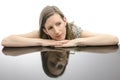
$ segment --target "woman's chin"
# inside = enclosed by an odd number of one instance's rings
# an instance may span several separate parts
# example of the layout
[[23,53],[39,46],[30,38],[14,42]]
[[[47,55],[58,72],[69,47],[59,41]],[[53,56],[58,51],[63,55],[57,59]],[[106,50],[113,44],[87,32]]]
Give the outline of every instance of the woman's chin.
[[60,41],[65,39],[63,38],[58,38],[54,40]]
[[65,37],[63,36],[59,37],[55,37],[54,40],[61,41],[61,40],[65,40]]

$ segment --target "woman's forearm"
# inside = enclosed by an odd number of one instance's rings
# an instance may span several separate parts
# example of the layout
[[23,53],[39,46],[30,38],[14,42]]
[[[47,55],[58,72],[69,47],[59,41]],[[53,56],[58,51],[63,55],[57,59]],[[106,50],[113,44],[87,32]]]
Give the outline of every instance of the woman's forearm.
[[34,46],[40,46],[41,44],[41,39],[37,38],[27,38],[19,36],[11,35],[13,36],[9,36],[3,39],[1,43],[3,45],[1,46],[10,47],[21,47]]
[[77,45],[84,46],[96,46],[109,45],[117,45],[119,42],[118,38],[114,36],[108,35],[98,35],[100,36],[96,36],[84,38],[78,38],[77,41]]
[[50,40],[46,39],[34,38],[25,38],[27,37],[12,35],[14,36],[10,36],[3,39],[1,43],[3,45],[1,46],[8,47],[23,47],[36,46],[58,46],[63,44],[67,42],[68,41],[62,41]]

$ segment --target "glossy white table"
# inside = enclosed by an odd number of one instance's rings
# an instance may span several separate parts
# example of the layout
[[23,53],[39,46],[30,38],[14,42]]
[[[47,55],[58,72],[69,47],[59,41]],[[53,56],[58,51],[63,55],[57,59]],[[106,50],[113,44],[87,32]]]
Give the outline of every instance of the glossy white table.
[[[60,49],[45,47],[35,47],[17,48],[3,48],[1,45],[0,47],[1,50],[0,55],[0,80],[120,80],[120,50],[119,46],[113,46],[95,47],[84,47],[66,48],[58,48]],[[53,51],[51,52],[57,51],[62,52],[67,51],[69,52],[69,56],[67,60],[67,64],[63,73],[61,74],[63,75],[59,75],[56,77],[51,77],[47,75],[43,69],[41,56],[41,52],[45,52],[46,51]],[[62,66],[58,67],[61,68],[61,67]],[[59,54],[61,54],[60,52]],[[58,54],[57,56],[59,56]]]

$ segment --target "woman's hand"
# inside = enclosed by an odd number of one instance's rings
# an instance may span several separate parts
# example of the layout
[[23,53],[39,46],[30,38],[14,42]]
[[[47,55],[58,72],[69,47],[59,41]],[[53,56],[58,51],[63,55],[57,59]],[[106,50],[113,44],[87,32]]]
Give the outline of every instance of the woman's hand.
[[53,40],[43,40],[41,44],[43,46],[54,46],[52,47],[58,46],[62,46],[64,44],[68,43],[70,41],[68,40],[59,41]]
[[74,40],[66,40],[60,41],[58,41],[63,43],[60,45],[54,46],[57,47],[73,47],[77,46],[77,39],[72,39]]

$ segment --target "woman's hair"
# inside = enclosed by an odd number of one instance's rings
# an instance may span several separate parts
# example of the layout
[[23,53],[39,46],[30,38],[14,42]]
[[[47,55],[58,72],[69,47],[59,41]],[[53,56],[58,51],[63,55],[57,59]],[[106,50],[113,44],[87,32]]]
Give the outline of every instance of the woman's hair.
[[[50,35],[49,37],[45,32],[44,34],[43,28],[46,28],[44,26],[46,22],[47,19],[51,16],[56,13],[60,15],[62,19],[65,17],[63,13],[58,7],[54,6],[47,6],[44,8],[43,9],[40,15],[39,22],[39,26],[40,26],[39,30],[39,34],[40,38],[46,39],[50,39]],[[74,37],[73,32],[71,32],[72,30],[71,31],[71,26],[73,26],[73,23],[68,24],[67,22],[66,29],[66,39],[73,39]],[[70,27],[69,28],[69,26],[70,26]]]
[[[62,75],[65,71],[66,67],[68,63],[67,61],[66,66],[65,64],[64,68],[61,72],[61,73],[56,75],[51,72],[50,71],[48,68],[48,63],[47,65],[48,60],[48,56],[49,58],[48,54],[53,54],[49,51],[44,51],[40,53],[42,54],[41,55],[42,65],[43,69],[46,75],[50,77],[56,78]],[[70,52],[68,51],[66,52],[67,56],[67,59],[69,59],[69,56]]]

